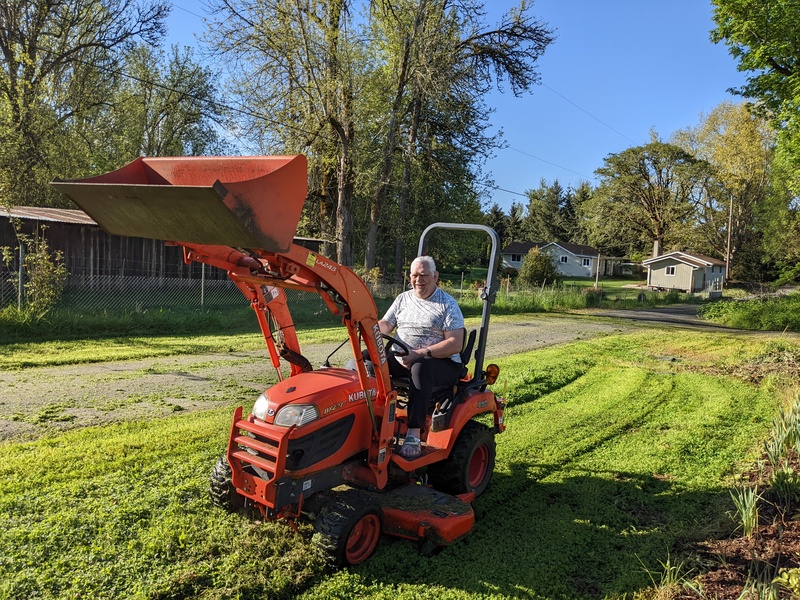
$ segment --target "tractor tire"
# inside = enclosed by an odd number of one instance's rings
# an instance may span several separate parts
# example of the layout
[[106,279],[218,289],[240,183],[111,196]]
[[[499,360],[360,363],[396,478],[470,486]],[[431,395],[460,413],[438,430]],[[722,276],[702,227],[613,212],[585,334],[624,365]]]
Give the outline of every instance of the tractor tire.
[[429,483],[436,489],[451,494],[475,493],[476,497],[484,491],[490,482],[495,465],[496,445],[494,435],[488,427],[475,421],[469,421],[465,425],[458,437],[448,458],[438,463],[428,466]]
[[330,563],[337,567],[355,565],[365,561],[374,553],[380,537],[381,529],[381,513],[379,505],[365,493],[358,490],[348,490],[334,494],[322,509],[314,524],[313,542],[324,551]]
[[232,471],[227,459],[227,455],[222,455],[218,460],[211,473],[210,478],[209,492],[210,498],[213,504],[230,512],[236,512],[244,508],[245,504],[245,498],[236,491],[231,479]]

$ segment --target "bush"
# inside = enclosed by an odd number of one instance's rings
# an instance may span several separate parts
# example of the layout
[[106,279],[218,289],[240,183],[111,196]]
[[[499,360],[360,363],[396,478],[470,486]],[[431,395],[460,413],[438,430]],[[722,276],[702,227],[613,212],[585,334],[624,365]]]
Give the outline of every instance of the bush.
[[783,330],[800,331],[800,294],[796,293],[788,296],[775,298],[737,301],[725,300],[708,304],[702,307],[699,313],[702,318],[729,327],[745,329],[778,331]]
[[547,253],[542,253],[539,248],[532,248],[523,261],[519,274],[519,281],[524,284],[532,286],[536,286],[548,283],[554,283],[560,281],[561,277],[557,268],[554,257]]

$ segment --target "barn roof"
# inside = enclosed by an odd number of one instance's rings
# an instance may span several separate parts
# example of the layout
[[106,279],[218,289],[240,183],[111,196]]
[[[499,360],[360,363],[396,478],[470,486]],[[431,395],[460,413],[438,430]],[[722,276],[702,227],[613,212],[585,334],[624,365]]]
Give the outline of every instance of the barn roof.
[[44,221],[88,225],[98,225],[84,211],[75,209],[65,209],[19,206],[14,206],[9,209],[6,207],[0,207],[0,217],[24,219],[29,220]]

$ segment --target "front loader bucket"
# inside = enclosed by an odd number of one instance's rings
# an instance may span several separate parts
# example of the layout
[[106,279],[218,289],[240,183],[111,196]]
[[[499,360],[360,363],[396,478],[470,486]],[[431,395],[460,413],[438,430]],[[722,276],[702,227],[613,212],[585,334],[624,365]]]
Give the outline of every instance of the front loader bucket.
[[288,250],[294,237],[307,191],[307,164],[304,155],[274,157],[177,157],[139,158],[118,170],[95,177],[72,181],[58,180],[50,184],[68,197],[110,234],[192,243],[262,249],[268,252],[284,252]]

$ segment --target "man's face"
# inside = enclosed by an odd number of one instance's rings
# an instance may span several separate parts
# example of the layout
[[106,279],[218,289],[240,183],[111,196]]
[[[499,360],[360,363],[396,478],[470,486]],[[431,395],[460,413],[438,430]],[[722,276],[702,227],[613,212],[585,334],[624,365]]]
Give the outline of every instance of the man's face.
[[410,273],[411,284],[415,295],[420,298],[427,298],[436,291],[438,279],[438,272],[435,271],[431,272],[428,264],[423,262],[417,262],[412,265]]

